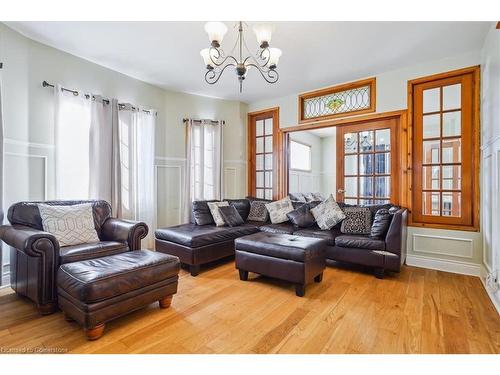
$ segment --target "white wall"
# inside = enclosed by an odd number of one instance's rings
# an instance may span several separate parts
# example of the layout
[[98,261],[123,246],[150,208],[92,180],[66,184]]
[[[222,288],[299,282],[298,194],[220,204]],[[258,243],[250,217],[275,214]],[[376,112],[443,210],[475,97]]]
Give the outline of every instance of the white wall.
[[[481,172],[482,184],[481,188],[482,196],[482,221],[483,243],[483,263],[485,267],[484,277],[489,273],[498,279],[500,275],[500,199],[498,195],[500,188],[500,33],[493,25],[484,43],[481,57],[482,71],[481,115],[482,129],[482,159]],[[490,294],[500,314],[500,291]]]
[[290,134],[290,138],[298,142],[311,146],[311,172],[306,171],[292,170],[289,171],[289,192],[293,193],[296,192],[321,192],[322,180],[321,174],[322,170],[322,158],[321,137],[306,131],[303,132],[298,132]]
[[[425,266],[442,267],[442,261],[459,271],[479,275],[482,262],[482,234],[477,232],[440,230],[412,227],[408,227],[408,263]],[[407,109],[407,81],[412,79],[466,67],[478,65],[481,63],[481,51],[479,50],[460,55],[416,65],[412,65],[410,60],[407,68],[386,72],[373,72],[372,76],[376,76],[376,113]],[[298,113],[297,98],[299,93],[287,96],[249,103],[249,111],[256,111],[278,106],[280,107],[280,127],[296,126],[298,122]],[[456,241],[448,238],[459,237],[462,240]],[[331,85],[339,84],[344,82],[331,82]]]
[[335,198],[337,189],[336,184],[336,147],[337,149],[336,140],[336,131],[335,134],[328,137],[322,138],[322,156],[323,162],[322,177],[322,193],[326,196],[332,194]]
[[4,204],[6,208],[15,201],[24,200],[50,199],[54,197],[55,178],[54,173],[54,157],[53,90],[40,86],[43,80],[53,83],[59,83],[66,87],[117,98],[122,101],[157,109],[156,147],[158,215],[158,226],[179,224],[184,189],[185,157],[185,133],[182,121],[183,117],[222,119],[226,121],[224,129],[224,174],[226,178],[226,197],[240,197],[246,194],[246,123],[247,105],[242,103],[167,91],[29,39],[0,23],[0,59],[3,63],[3,97],[5,150],[5,184]]

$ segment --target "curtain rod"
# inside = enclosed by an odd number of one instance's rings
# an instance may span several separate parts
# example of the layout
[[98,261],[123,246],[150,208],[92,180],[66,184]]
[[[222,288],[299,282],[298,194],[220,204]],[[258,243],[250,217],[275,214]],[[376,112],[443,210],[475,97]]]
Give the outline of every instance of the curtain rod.
[[[71,92],[74,96],[78,96],[79,94],[78,90],[73,90],[62,87],[61,88],[62,91]],[[49,87],[53,88],[56,86],[44,80],[42,83],[43,88],[44,87]],[[118,103],[119,110],[120,109],[125,109],[126,105],[122,103]],[[111,103],[109,99],[104,98],[102,99],[103,103],[107,104]],[[90,99],[91,97],[89,94],[84,94],[84,95],[86,99]],[[150,114],[151,112],[152,111],[146,110],[141,110],[144,112]],[[136,110],[139,109],[133,106],[131,106],[132,110]],[[95,96],[92,96],[92,100],[93,99],[95,99]]]
[[[219,121],[204,119],[196,119],[191,121],[198,123],[202,123],[204,121],[208,121],[213,124],[218,124],[219,122]],[[186,118],[184,118],[183,121],[183,123],[186,123],[190,121],[192,119]],[[221,121],[222,125],[225,125],[225,121],[223,120]]]

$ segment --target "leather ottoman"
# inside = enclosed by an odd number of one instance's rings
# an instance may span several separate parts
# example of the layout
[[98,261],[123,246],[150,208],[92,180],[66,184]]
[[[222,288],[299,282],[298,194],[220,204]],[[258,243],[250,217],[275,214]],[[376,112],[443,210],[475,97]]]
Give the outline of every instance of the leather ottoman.
[[239,271],[241,280],[248,280],[248,271],[294,283],[296,287],[296,295],[300,297],[305,296],[305,285],[313,281],[321,283],[323,272],[326,266],[326,241],[322,239],[303,237],[285,234],[279,234],[262,232],[235,239],[235,257],[236,267]]
[[58,304],[68,321],[74,320],[83,326],[89,340],[96,340],[102,335],[106,322],[119,317],[159,300],[160,308],[166,308],[170,306],[173,294],[177,293],[178,275],[181,263],[177,257],[146,250],[136,250],[120,254],[89,260],[64,264],[59,268],[57,278]]

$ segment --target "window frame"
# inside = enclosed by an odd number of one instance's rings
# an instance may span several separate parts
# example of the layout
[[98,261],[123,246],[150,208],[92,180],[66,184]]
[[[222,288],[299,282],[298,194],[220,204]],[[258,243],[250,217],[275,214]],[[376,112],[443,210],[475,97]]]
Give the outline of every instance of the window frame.
[[[312,146],[304,142],[298,141],[291,138],[289,138],[290,159],[290,170],[302,172],[312,172]],[[292,142],[294,142],[303,146],[306,146],[309,150],[309,168],[307,169],[293,168],[291,165],[291,146]]]
[[[408,193],[409,213],[408,226],[455,230],[479,231],[479,165],[480,161],[479,152],[480,120],[479,113],[480,91],[480,65],[432,75],[408,81],[408,138],[409,156],[408,165],[411,173],[408,177]],[[423,215],[422,200],[422,190],[417,182],[422,180],[422,164],[418,156],[421,151],[421,147],[418,143],[422,137],[417,136],[416,119],[417,114],[415,109],[416,101],[416,86],[422,86],[426,89],[451,85],[459,79],[470,80],[471,100],[470,109],[464,108],[470,111],[470,129],[464,130],[463,123],[461,131],[462,147],[470,138],[470,158],[462,158],[461,165],[461,217]],[[470,190],[464,194],[464,186],[467,182],[464,176],[464,168],[468,168],[465,175],[470,175]],[[464,111],[463,104],[460,111]],[[465,155],[464,150],[461,155]]]
[[[376,78],[374,77],[333,86],[300,94],[298,97],[298,123],[302,124],[337,118],[341,118],[346,117],[375,112],[376,108]],[[370,106],[367,108],[345,112],[327,115],[322,115],[310,118],[304,118],[304,100],[319,97],[366,86],[370,86]]]

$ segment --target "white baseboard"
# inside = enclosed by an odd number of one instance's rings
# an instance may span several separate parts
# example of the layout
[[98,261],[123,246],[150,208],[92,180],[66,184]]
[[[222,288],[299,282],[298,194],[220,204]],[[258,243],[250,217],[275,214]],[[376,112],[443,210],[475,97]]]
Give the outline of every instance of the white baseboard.
[[467,275],[481,277],[481,265],[472,263],[453,260],[449,260],[439,259],[423,256],[415,255],[407,255],[406,262],[407,265],[454,273]]

